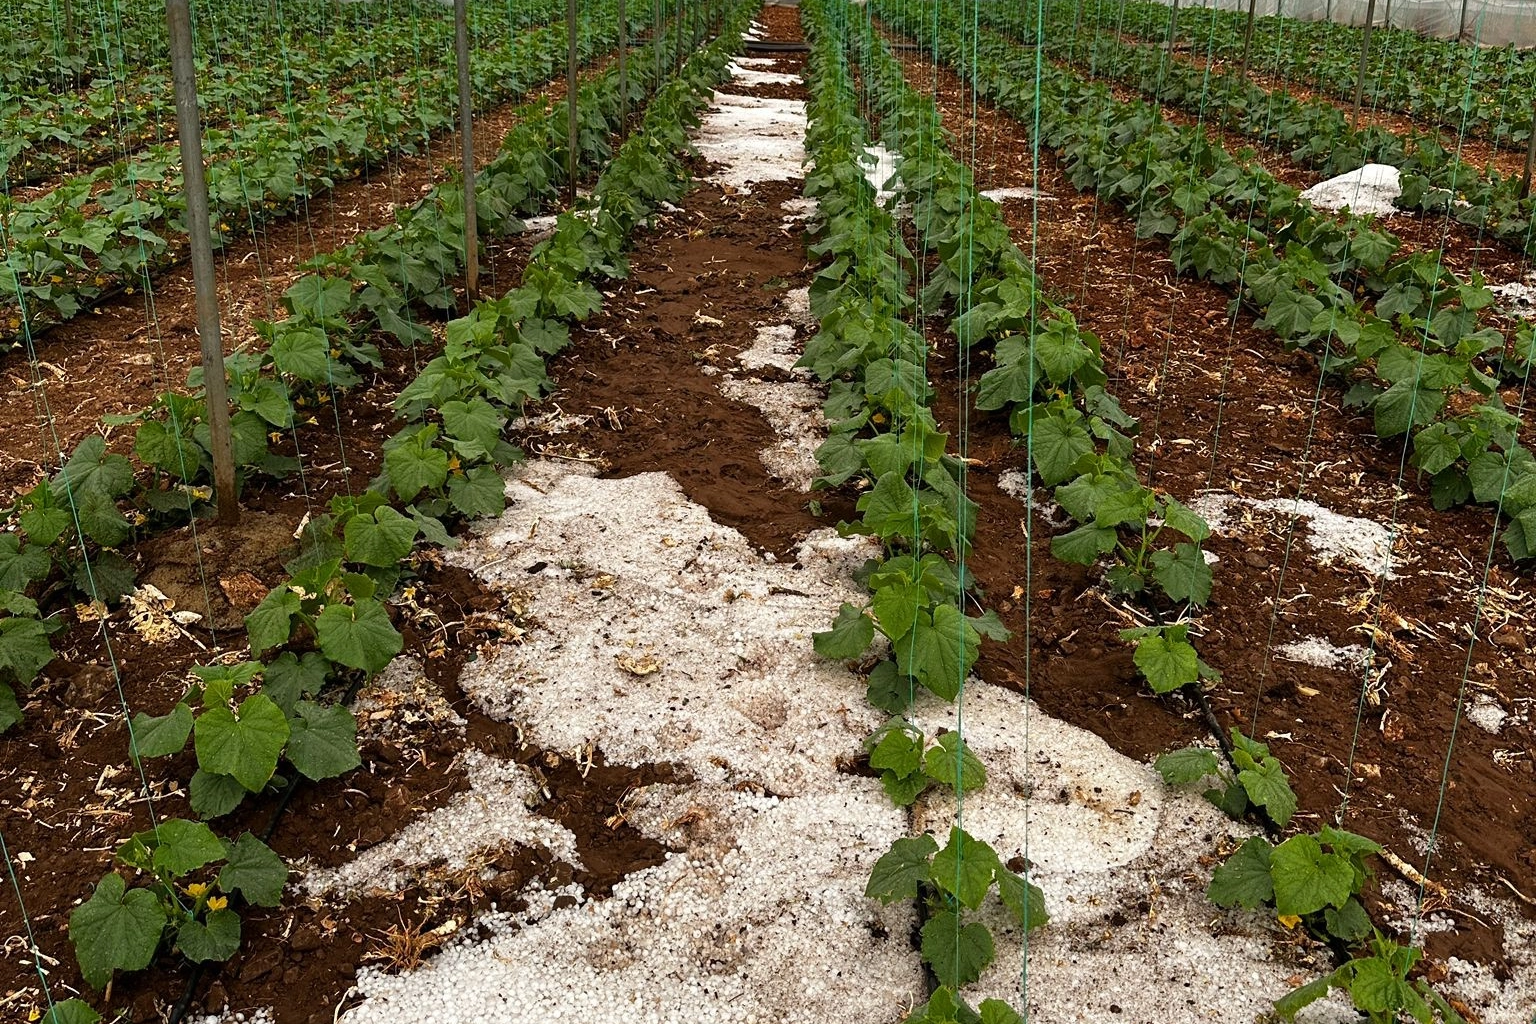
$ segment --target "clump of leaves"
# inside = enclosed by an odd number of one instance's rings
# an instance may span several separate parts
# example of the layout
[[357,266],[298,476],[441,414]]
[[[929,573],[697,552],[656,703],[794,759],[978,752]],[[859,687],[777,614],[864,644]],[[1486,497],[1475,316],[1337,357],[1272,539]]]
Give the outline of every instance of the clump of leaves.
[[1419,948],[1400,946],[1376,932],[1368,944],[1368,954],[1349,961],[1331,973],[1299,987],[1275,1002],[1276,1011],[1283,1020],[1292,1022],[1302,1008],[1326,996],[1329,990],[1337,988],[1348,992],[1355,1008],[1363,1013],[1372,1024],[1393,1024],[1405,1014],[1421,1024],[1439,1021],[1445,1024],[1465,1024],[1464,1018],[1422,978],[1410,981],[1408,976],[1423,954]]
[[[84,979],[97,990],[106,987],[114,971],[146,969],[163,949],[173,949],[192,962],[225,961],[240,947],[241,918],[230,902],[236,895],[253,906],[277,906],[288,874],[280,858],[259,839],[247,832],[233,843],[219,838],[201,822],[171,819],[131,838],[117,850],[116,861],[145,879],[131,888],[115,870],[102,878],[91,897],[70,915],[69,932]],[[77,1015],[64,1020],[85,1020]]]
[[1285,828],[1297,808],[1297,799],[1279,760],[1271,755],[1267,745],[1249,738],[1234,726],[1231,730],[1233,768],[1212,749],[1201,746],[1191,746],[1160,756],[1155,763],[1155,768],[1169,785],[1190,786],[1215,775],[1222,782],[1220,787],[1207,789],[1203,795],[1234,819],[1241,819],[1251,807],[1259,808],[1277,827]]
[[921,890],[929,905],[929,915],[921,931],[921,953],[942,985],[957,988],[976,980],[996,955],[992,937],[984,923],[963,921],[964,912],[977,910],[994,887],[1002,904],[1019,925],[1030,930],[1048,922],[1043,894],[1038,887],[1008,869],[991,846],[954,827],[944,848],[929,834],[899,839],[875,864],[865,894],[884,903],[915,899]]
[[865,741],[871,767],[880,771],[882,784],[893,802],[900,806],[908,806],[933,784],[948,785],[962,794],[982,788],[986,781],[986,769],[957,732],[943,732],[932,746],[927,745],[923,733],[912,724],[900,719],[893,719]]

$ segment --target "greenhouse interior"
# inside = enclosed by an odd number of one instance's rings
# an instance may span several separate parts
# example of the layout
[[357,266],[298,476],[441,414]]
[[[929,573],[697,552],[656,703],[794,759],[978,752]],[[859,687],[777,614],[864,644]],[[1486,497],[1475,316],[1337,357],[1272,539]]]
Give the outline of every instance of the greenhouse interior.
[[1536,5],[1498,0],[0,0],[0,694],[0,1021],[21,1024],[1184,1024],[1536,1024],[1536,351]]

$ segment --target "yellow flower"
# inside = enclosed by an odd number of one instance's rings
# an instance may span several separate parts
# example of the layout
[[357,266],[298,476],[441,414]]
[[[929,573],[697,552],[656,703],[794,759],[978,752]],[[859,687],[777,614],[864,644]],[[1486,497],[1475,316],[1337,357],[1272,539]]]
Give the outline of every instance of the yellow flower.
[[218,911],[226,908],[228,904],[228,898],[223,896],[210,898],[207,902],[208,911]]
[[195,899],[201,899],[209,891],[210,886],[204,883],[192,883],[186,887],[186,892]]

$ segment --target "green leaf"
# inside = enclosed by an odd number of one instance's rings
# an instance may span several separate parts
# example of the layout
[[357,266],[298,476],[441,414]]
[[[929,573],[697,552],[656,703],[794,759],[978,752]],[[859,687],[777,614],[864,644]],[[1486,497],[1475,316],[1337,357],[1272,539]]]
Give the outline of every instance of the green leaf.
[[24,591],[29,583],[47,578],[52,566],[52,560],[46,549],[38,544],[22,545],[19,536],[13,533],[0,533],[0,590],[19,592]]
[[193,713],[185,703],[179,703],[165,716],[153,717],[141,713],[134,716],[131,729],[132,743],[137,752],[136,757],[154,757],[167,756],[180,752],[185,746],[193,726]]
[[1271,871],[1273,849],[1263,837],[1255,836],[1249,838],[1228,860],[1215,869],[1207,893],[1212,902],[1221,907],[1241,906],[1250,909],[1256,909],[1274,899],[1274,888]]
[[301,656],[291,652],[284,652],[262,669],[263,681],[261,691],[273,700],[287,716],[292,716],[294,706],[300,699],[318,693],[325,684],[331,671],[330,663],[318,652],[308,651]]
[[1084,524],[1067,533],[1051,538],[1051,551],[1054,556],[1064,561],[1082,565],[1092,565],[1102,556],[1114,550],[1118,537],[1115,529],[1089,524]]
[[430,426],[385,452],[384,463],[391,484],[402,501],[412,501],[423,491],[435,492],[445,484],[449,473],[448,453],[431,445],[436,429]]
[[259,792],[274,775],[278,759],[290,735],[289,725],[282,711],[269,697],[259,693],[247,698],[240,704],[238,714],[222,704],[207,708],[197,720],[195,727],[195,747],[199,764],[204,771],[233,776],[250,792]]
[[456,511],[469,516],[487,516],[500,514],[506,508],[506,484],[498,471],[491,465],[482,465],[471,468],[467,473],[451,475],[448,481],[448,498]]
[[393,626],[386,609],[379,601],[371,600],[358,600],[352,605],[331,602],[316,619],[316,631],[322,652],[333,662],[374,673],[382,670],[403,648],[403,639]]
[[1000,865],[995,876],[1001,901],[1019,925],[1029,930],[1045,925],[1049,920],[1043,893],[1039,887]]
[[42,1024],[97,1024],[103,1019],[93,1008],[78,998],[71,998],[54,1004],[42,1019]]
[[1238,773],[1238,779],[1252,803],[1264,808],[1267,815],[1278,827],[1285,828],[1297,808],[1297,798],[1278,760],[1269,756],[1263,759],[1257,768],[1245,769]]
[[389,567],[395,565],[410,554],[418,529],[413,520],[387,505],[370,514],[359,514],[348,519],[344,529],[345,557],[350,561],[377,567]]
[[[501,438],[503,418],[491,404],[482,398],[476,398],[468,402],[451,401],[444,404],[441,409],[445,434],[454,441],[471,443],[481,457],[487,457],[496,447]],[[475,451],[461,449],[460,455],[471,456]]]
[[350,309],[352,292],[351,283],[342,278],[327,278],[313,273],[300,278],[283,293],[290,309],[296,317],[307,314],[317,319],[336,318]]
[[45,622],[32,618],[0,618],[0,679],[4,678],[8,669],[15,682],[28,686],[55,656],[48,639],[49,630]]
[[926,592],[920,584],[903,579],[883,583],[874,589],[871,606],[882,632],[890,639],[897,640],[913,629],[918,617],[919,610],[925,602]]
[[908,900],[916,897],[919,884],[929,880],[930,860],[939,848],[932,835],[924,834],[919,836],[898,838],[893,844],[890,850],[878,859],[873,869],[865,891],[866,896],[887,904],[900,900]]
[[287,757],[303,776],[316,781],[337,776],[358,767],[361,763],[356,737],[356,722],[351,712],[342,705],[323,706],[309,701],[299,701],[295,709],[296,715],[291,721],[291,734],[288,742]]
[[1054,486],[1073,476],[1073,468],[1083,456],[1093,452],[1093,442],[1091,436],[1081,424],[1081,415],[1077,413],[1075,421],[1055,412],[1035,419],[1031,444],[1036,468],[1045,486]]
[[1383,958],[1373,956],[1356,960],[1350,964],[1353,976],[1349,987],[1352,1000],[1356,1008],[1385,1020],[1395,1019],[1400,1011],[1406,1010],[1418,1020],[1427,1022],[1432,1019],[1428,1007],[1407,981],[1394,970],[1392,964]]
[[181,819],[167,819],[153,829],[139,833],[132,839],[151,852],[151,866],[156,872],[181,877],[224,856],[223,846],[209,828],[202,823]]
[[292,632],[292,619],[301,612],[301,598],[285,585],[274,589],[244,618],[253,655],[258,655],[271,648],[288,642]]
[[1133,657],[1134,662],[1146,678],[1154,693],[1167,693],[1198,680],[1198,658],[1194,647],[1185,640],[1173,639],[1160,633],[1140,638]]
[[962,905],[975,910],[983,901],[1000,866],[997,854],[988,844],[977,840],[959,828],[952,828],[948,844],[933,858],[930,875],[932,881],[942,890],[956,897]]
[[912,635],[895,644],[899,669],[945,700],[954,700],[965,677],[979,652],[980,637],[956,607],[947,604],[935,606],[931,621],[927,613],[920,613]]
[[1407,433],[1414,427],[1432,422],[1445,402],[1445,393],[1424,387],[1417,386],[1410,380],[1395,383],[1378,397],[1373,407],[1376,433],[1380,438],[1390,438]]
[[332,365],[329,353],[329,343],[323,332],[313,327],[291,325],[284,323],[268,349],[276,370],[307,382],[319,384],[327,383]]
[[135,573],[130,563],[120,555],[109,551],[98,552],[93,561],[81,563],[74,576],[74,583],[81,592],[94,600],[105,602],[114,602],[134,589],[135,583]]
[[238,892],[250,903],[257,906],[274,907],[279,905],[288,874],[288,870],[279,856],[262,841],[247,831],[230,847],[226,863],[218,877],[219,888],[226,893]]
[[929,963],[941,984],[957,988],[977,980],[994,957],[995,951],[991,934],[985,926],[976,922],[962,926],[959,917],[952,911],[944,910],[933,915],[921,928],[921,950],[923,959]]
[[850,603],[844,602],[841,607],[831,630],[813,634],[813,645],[817,655],[830,660],[850,660],[862,656],[874,640],[875,625],[863,611]]
[[9,684],[0,682],[0,734],[25,720],[24,716],[14,691]]
[[1342,907],[1352,894],[1354,871],[1347,857],[1324,852],[1316,839],[1309,835],[1297,835],[1288,839],[1274,849],[1270,860],[1277,914],[1304,916],[1329,906]]
[[113,872],[100,881],[90,899],[72,912],[69,924],[69,933],[83,977],[93,988],[103,989],[110,980],[113,970],[139,971],[149,965],[158,949],[167,921],[167,913],[154,894],[144,888],[127,891],[123,879]]
[[1024,1018],[1008,1004],[1001,1000],[993,998],[982,1001],[979,1007],[981,1024],[1025,1024]]
[[868,676],[866,697],[874,707],[892,714],[899,714],[905,711],[912,703],[914,683],[900,671],[894,661],[885,660],[877,664]]
[[206,921],[190,920],[183,921],[177,931],[176,946],[188,960],[194,962],[225,961],[239,949],[241,934],[241,922],[237,912],[227,909],[207,912]]
[[870,753],[869,762],[872,768],[890,771],[901,777],[909,776],[918,770],[922,764],[923,754],[923,737],[914,727],[897,721],[878,734],[880,738]]
[[[957,781],[961,784],[961,792],[969,792],[985,787],[986,773],[983,763],[975,757],[958,732],[948,732],[937,738],[937,745],[926,752],[923,759],[924,773],[935,781],[957,788]],[[961,762],[957,779],[957,751]]]
[[1175,601],[1187,601],[1197,606],[1206,604],[1210,598],[1212,583],[1212,573],[1199,547],[1193,543],[1181,542],[1171,551],[1160,550],[1152,553],[1153,576],[1169,598]]
[[1340,983],[1347,967],[1313,980],[1291,991],[1276,1001],[1274,1007],[1281,1019],[1288,1022],[1293,1021],[1300,1010],[1326,996],[1330,988]]
[[1337,909],[1330,907],[1324,909],[1325,927],[1330,934],[1351,944],[1363,941],[1372,934],[1372,924],[1368,915],[1358,900],[1351,897],[1342,908]]
[[917,496],[899,473],[889,473],[879,479],[872,490],[859,499],[857,507],[863,514],[863,524],[877,536],[887,540],[895,536],[911,537],[917,528]]
[[206,820],[222,816],[231,812],[242,802],[248,791],[239,781],[230,775],[213,773],[200,768],[194,772],[189,784],[189,805],[193,811]]
[[1221,774],[1221,762],[1215,751],[1205,747],[1191,746],[1159,756],[1153,765],[1168,785],[1191,785],[1208,776]]

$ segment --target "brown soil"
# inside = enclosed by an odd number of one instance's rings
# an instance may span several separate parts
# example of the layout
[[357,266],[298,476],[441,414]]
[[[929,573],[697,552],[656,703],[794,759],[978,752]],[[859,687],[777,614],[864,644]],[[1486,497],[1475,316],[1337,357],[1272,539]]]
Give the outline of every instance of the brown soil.
[[[1423,866],[1423,838],[1435,820],[1440,764],[1450,748],[1450,775],[1430,876],[1439,881],[1536,891],[1536,828],[1524,809],[1536,787],[1531,750],[1529,710],[1536,698],[1536,659],[1525,653],[1523,620],[1531,601],[1527,582],[1497,553],[1472,655],[1458,638],[1474,618],[1480,575],[1494,522],[1488,509],[1435,512],[1415,483],[1395,502],[1400,450],[1369,440],[1370,423],[1339,409],[1330,390],[1313,406],[1317,370],[1306,354],[1287,354],[1245,314],[1227,319],[1228,294],[1206,283],[1176,280],[1162,245],[1137,239],[1125,214],[1076,193],[1049,152],[1032,169],[1024,126],[985,105],[972,117],[968,90],[948,71],[940,73],[940,103],[947,127],[962,138],[976,137],[977,188],[1035,185],[1051,198],[1004,204],[1015,241],[1034,256],[1045,289],[1103,338],[1115,394],[1142,425],[1137,461],[1154,483],[1187,498],[1210,486],[1257,498],[1304,496],[1338,512],[1396,524],[1401,533],[1394,567],[1404,577],[1383,582],[1311,559],[1301,530],[1289,534],[1283,518],[1253,517],[1207,546],[1220,556],[1211,606],[1199,620],[1201,655],[1225,674],[1209,695],[1219,720],[1268,739],[1289,770],[1302,801],[1301,823],[1332,820],[1348,785],[1343,824],[1371,836],[1411,863]],[[1016,635],[1006,648],[984,644],[980,670],[989,681],[1028,689],[1046,710],[1093,730],[1132,757],[1147,757],[1204,732],[1193,706],[1145,696],[1116,631],[1132,622],[1080,570],[1051,559],[1046,526],[1036,519],[1024,535],[1025,507],[997,493],[996,475],[1025,463],[1000,416],[970,410],[970,454],[982,464],[967,481],[982,510],[971,568]],[[1359,673],[1329,671],[1268,657],[1270,645],[1310,636],[1369,646],[1374,626],[1378,664],[1391,660],[1384,692],[1362,704]],[[1431,953],[1499,963],[1503,926],[1453,905],[1459,929],[1429,937]],[[1512,715],[1497,737],[1456,719],[1457,684],[1469,664],[1465,696],[1486,695]],[[933,65],[907,57],[910,80],[930,83]],[[941,388],[943,413],[956,417],[952,390]]]

